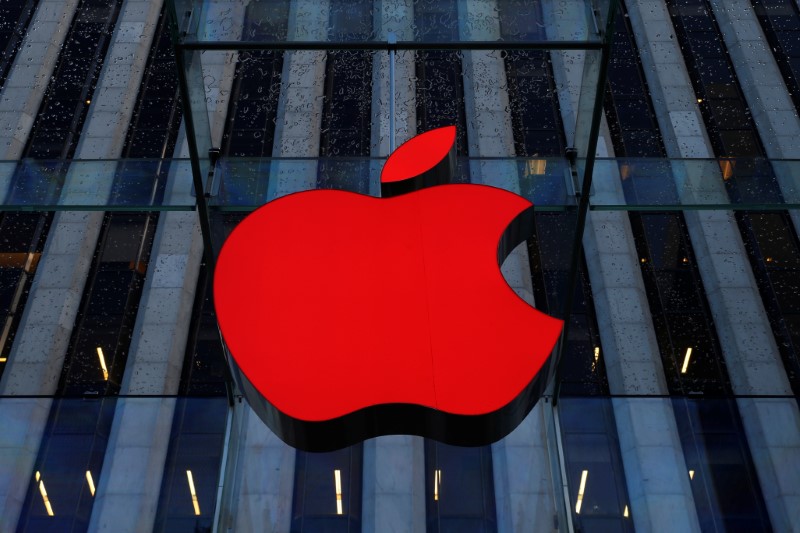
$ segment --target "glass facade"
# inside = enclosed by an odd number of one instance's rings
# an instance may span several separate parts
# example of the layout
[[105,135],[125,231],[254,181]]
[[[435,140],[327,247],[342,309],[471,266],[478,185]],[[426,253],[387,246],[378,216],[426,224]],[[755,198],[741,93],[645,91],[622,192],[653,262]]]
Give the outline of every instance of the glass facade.
[[[127,531],[462,532],[790,531],[796,524],[800,453],[800,289],[796,282],[800,261],[800,151],[785,139],[798,136],[798,6],[789,1],[624,0],[250,0],[78,0],[18,0],[0,5],[0,462],[0,531],[41,532]],[[325,454],[294,450],[270,431],[243,397],[217,324],[212,283],[216,257],[226,237],[250,212],[276,198],[303,190],[338,189],[379,197],[381,168],[392,150],[413,135],[446,125],[457,126],[455,182],[487,184],[509,190],[535,203],[534,230],[502,266],[504,278],[522,300],[566,322],[543,395],[517,430],[490,446],[460,447],[414,436],[388,435]],[[754,64],[747,46],[765,50]],[[534,339],[537,331],[519,331],[520,340]]]

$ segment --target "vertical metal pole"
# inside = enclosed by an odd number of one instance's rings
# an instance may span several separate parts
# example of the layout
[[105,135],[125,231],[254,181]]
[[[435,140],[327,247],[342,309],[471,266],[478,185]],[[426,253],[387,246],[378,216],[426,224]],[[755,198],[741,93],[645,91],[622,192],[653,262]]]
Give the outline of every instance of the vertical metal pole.
[[389,134],[390,138],[390,153],[394,151],[396,147],[395,144],[395,62],[397,38],[393,32],[389,32],[387,35],[387,40],[389,47],[389,79],[390,99],[389,122],[389,126],[390,130]]

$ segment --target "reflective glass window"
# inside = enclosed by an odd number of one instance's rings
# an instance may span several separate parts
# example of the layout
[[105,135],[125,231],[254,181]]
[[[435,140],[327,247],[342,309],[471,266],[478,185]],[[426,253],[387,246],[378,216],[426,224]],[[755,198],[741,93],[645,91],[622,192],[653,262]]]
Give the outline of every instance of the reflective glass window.
[[[373,58],[373,52],[368,50],[336,50],[327,52],[320,146],[320,156],[370,156]],[[336,29],[336,35],[329,36],[334,40],[355,41],[368,39],[372,32],[372,0],[332,0],[330,5],[331,27]]]
[[760,490],[760,485],[753,467],[747,443],[742,437],[744,431],[734,402],[726,399],[710,399],[698,400],[675,398],[673,404],[687,468],[702,531],[720,531],[765,532],[772,531]]
[[427,520],[427,532],[432,533],[489,533],[497,531],[491,447],[463,447],[451,446],[430,440],[425,440],[425,485]]
[[291,529],[291,533],[357,533],[361,531],[361,513],[363,446],[359,444],[336,451],[323,453],[311,453],[298,451],[296,455]]
[[176,406],[153,531],[160,533],[188,533],[211,532],[217,497],[221,462],[224,445],[226,424],[229,408],[227,398],[200,398],[184,397],[173,400],[162,400],[176,402]]
[[594,398],[569,397],[561,395],[558,405],[558,412],[567,478],[573,523],[582,531],[631,532],[635,531],[630,509],[619,445],[616,434],[613,407],[611,402]]
[[59,388],[60,393],[69,395],[96,394],[115,394],[119,392],[148,263],[154,230],[155,218],[147,213],[115,213],[106,214],[86,289],[81,304],[69,348],[65,357]]
[[44,243],[51,217],[43,213],[22,213],[2,212],[0,216],[0,325],[0,377],[4,370],[10,354],[14,336],[21,318],[24,304],[44,247]]
[[[647,213],[631,213],[631,221],[659,346],[670,393],[688,395],[704,394],[722,398],[732,393],[721,351],[689,242],[688,232],[682,219],[669,214]],[[673,403],[687,465],[700,465],[713,471],[717,462],[723,462],[719,475],[710,474],[694,478],[701,466],[689,466],[692,490],[701,525],[708,531],[725,531],[745,515],[747,525],[746,531],[771,531],[759,484],[735,402],[731,399],[707,400],[695,403],[677,398]],[[726,473],[735,472],[738,477],[737,494],[740,504],[733,508],[724,499],[732,481]],[[719,434],[725,434],[723,451],[713,448]],[[701,409],[686,409],[686,405],[696,405]]]
[[[69,29],[22,156],[28,158],[68,158],[72,156],[87,111],[109,42],[107,36],[111,34],[121,4],[121,0],[109,0],[102,2],[84,0],[77,6],[75,17]],[[34,271],[35,261],[26,267],[27,261],[20,268],[10,265],[2,267],[3,293],[11,296],[9,311],[0,316],[4,326],[0,335],[0,359],[8,357],[17,326],[27,300],[27,294]],[[9,201],[23,204],[48,204],[59,194],[54,179],[48,188],[42,188],[40,176],[23,171],[16,175],[9,189]],[[42,213],[36,221],[37,232],[29,233],[31,240],[24,243],[17,242],[13,253],[41,253],[53,213]],[[16,225],[20,215],[4,214],[3,218],[8,229]],[[57,173],[62,164],[52,163],[46,165],[49,170]],[[90,18],[101,22],[89,23]],[[75,63],[80,63],[79,68],[75,69]],[[92,10],[92,18],[86,14]]]
[[[765,151],[738,82],[708,1],[668,0],[677,36],[683,47],[692,47],[693,53],[684,56],[714,152],[717,157],[765,157]],[[737,211],[735,215],[766,311],[791,385],[796,394],[800,389],[800,356],[790,328],[795,313],[787,302],[794,298],[793,287],[782,282],[781,277],[800,273],[793,265],[795,261],[783,261],[780,267],[767,250],[776,242],[786,243],[784,256],[798,253],[798,236],[787,212],[762,213]],[[723,177],[729,196],[736,201],[782,202],[782,196],[779,185],[769,164],[733,159],[724,168]],[[768,5],[773,6],[773,13],[788,13],[793,10],[790,6],[777,7],[779,3],[757,3],[757,10],[764,24]],[[704,20],[704,27],[699,31],[695,25],[685,23],[688,15],[694,20]],[[790,19],[784,19],[785,24],[791,24]],[[708,45],[712,41],[718,43],[714,46]]]
[[38,0],[7,0],[0,4],[0,88],[4,85],[6,78],[13,64],[14,59],[21,45],[28,25],[38,4]]
[[87,113],[121,5],[121,0],[110,0],[98,1],[82,0],[77,8],[76,14],[70,27],[27,143],[24,156],[45,159],[68,158],[73,154]]
[[[467,155],[467,134],[461,52],[448,50],[423,50],[416,53],[416,99],[417,133],[451,125],[457,126],[457,155]],[[458,23],[456,0],[422,0],[414,3],[415,39],[421,41],[458,40]]]
[[[239,52],[231,93],[222,145],[222,155],[249,157],[270,157],[272,154],[279,96],[281,91],[281,81],[284,55],[282,51],[264,50],[244,50]],[[243,38],[258,40],[285,40],[289,8],[289,1],[271,1],[267,2],[250,2],[246,8],[243,27]]]
[[110,398],[64,399],[54,401],[45,433],[46,437],[41,444],[31,479],[19,480],[29,486],[17,528],[17,533],[81,532],[87,530],[113,418],[116,401]]
[[800,9],[797,4],[791,0],[751,0],[760,23],[793,101],[796,109],[800,109]]
[[[92,397],[118,394],[120,389],[149,259],[158,214],[141,212],[132,213],[114,212],[105,215],[67,352],[65,356],[57,391],[57,395]],[[52,409],[37,461],[37,467],[43,477],[50,461],[57,460],[62,473],[53,473],[63,478],[81,474],[92,498],[86,496],[86,487],[78,487],[73,480],[75,501],[61,506],[60,520],[47,522],[47,527],[64,528],[63,524],[72,521],[68,531],[85,531],[91,513],[94,485],[98,482],[114,411],[114,403],[108,400],[71,400],[57,400]],[[174,71],[171,76],[173,83],[149,72],[159,56],[171,57],[172,51],[165,19],[162,13],[143,79],[122,153],[129,157],[161,157],[174,148],[180,114],[177,110],[177,90]],[[162,89],[165,83],[171,99],[163,102],[168,111],[158,126],[145,128],[150,139],[160,147],[157,153],[143,153],[134,141],[142,123],[136,119],[151,103],[147,96]],[[80,4],[75,23],[95,27],[98,21],[113,24],[107,13],[115,4],[97,5],[90,3]],[[38,216],[37,227],[49,223],[50,217]],[[39,480],[31,481],[31,492],[39,492]],[[57,455],[58,448],[70,448],[74,453]],[[80,38],[91,37],[100,40],[98,33],[82,33]],[[21,529],[27,521],[25,509],[20,524]],[[121,187],[116,185],[111,188],[121,195]],[[88,53],[83,49],[77,57],[85,57]],[[63,444],[64,434],[73,435]],[[161,165],[153,164],[153,171],[157,172]],[[166,180],[166,168],[162,168],[162,178]],[[36,505],[29,509],[35,517]],[[62,486],[56,481],[54,490]]]
[[[219,396],[225,394],[231,378],[220,335],[213,303],[213,280],[210,268],[203,263],[200,270],[190,326],[190,332],[186,347],[186,352],[179,390],[181,394]],[[215,212],[212,225],[219,234],[215,242],[222,242],[246,215],[246,213],[225,213]]]
[[604,107],[616,157],[665,157],[665,151],[639,57],[639,53],[624,5],[620,4],[620,11],[616,17],[605,92]]
[[[730,395],[731,390],[724,361],[693,254],[684,216],[680,212],[648,213],[630,212],[630,218],[651,314],[670,393]],[[705,87],[704,98],[711,100],[701,109],[718,114],[705,119],[709,129],[732,142],[747,142],[748,116],[739,99],[739,92],[712,19],[700,2],[675,2],[671,4],[673,14],[680,13],[682,28],[697,38],[683,46],[693,46],[693,56],[701,66],[691,76]],[[617,68],[612,60],[606,94],[606,111],[616,156],[664,156],[665,152],[651,103],[639,110],[648,120],[616,112],[624,95],[649,95],[630,26],[625,19],[617,18],[614,46],[626,49],[627,69]],[[758,517],[755,528],[746,530],[758,531],[763,525],[763,503],[744,434],[740,426],[736,405],[729,400],[720,400],[720,406],[727,415],[716,420],[675,407],[684,455],[691,465],[712,463],[715,459],[710,453],[698,454],[718,431],[724,431],[739,453],[734,460],[744,486],[741,491],[747,501],[742,505]],[[737,514],[707,495],[726,490],[728,481],[713,477],[700,477],[693,465],[689,473],[698,514],[705,531],[725,531],[737,519]],[[627,199],[646,198],[648,191],[635,189],[628,179],[623,185]],[[636,128],[649,139],[647,144],[631,143],[625,131]],[[720,519],[727,521],[723,528]]]
[[[578,278],[574,296],[570,324],[560,366],[560,392],[565,395],[580,394],[595,395],[608,393],[608,385],[605,373],[603,354],[585,265],[582,261],[579,267]],[[558,317],[562,311],[568,288],[569,260],[571,253],[571,241],[564,238],[564,227],[574,227],[575,219],[572,213],[542,213],[535,216],[535,231],[528,244],[536,309]]]

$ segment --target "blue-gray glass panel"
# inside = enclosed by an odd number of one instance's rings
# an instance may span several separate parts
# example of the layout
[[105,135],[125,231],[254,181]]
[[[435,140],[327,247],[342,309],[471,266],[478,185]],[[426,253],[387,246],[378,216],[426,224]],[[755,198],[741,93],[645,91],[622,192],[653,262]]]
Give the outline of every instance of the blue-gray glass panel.
[[361,518],[363,446],[360,444],[332,452],[318,453],[296,452],[291,528],[291,533],[359,533],[361,529]]
[[128,352],[150,254],[157,214],[116,212],[107,214],[103,223],[85,291],[81,302],[62,370],[58,393],[66,395],[97,394],[103,395],[119,393]]
[[[725,363],[705,296],[683,217],[675,214],[631,213],[630,217],[643,277],[670,393],[687,395],[698,394],[724,396],[732,394]],[[683,450],[688,462],[697,454],[703,455],[697,461],[704,464],[716,461],[714,454],[703,447],[712,435],[722,432],[730,435],[731,442],[740,452],[736,464],[739,472],[747,474],[746,514],[758,517],[758,527],[752,531],[769,531],[769,524],[747,443],[735,403],[728,400],[709,400],[691,403],[687,400],[675,400],[676,409],[684,404],[695,406],[701,411],[676,412]],[[726,491],[728,480],[723,476],[708,475],[691,480],[700,523],[711,531],[727,531],[719,524],[737,520],[738,512],[721,505],[719,499],[708,496]],[[716,409],[717,416],[707,414],[711,408]]]
[[[230,383],[230,373],[224,349],[221,340],[213,300],[213,280],[210,266],[202,262],[200,269],[193,307],[179,389],[180,394],[203,396],[224,396]],[[220,249],[223,242],[238,223],[245,217],[247,213],[223,213],[215,210],[212,214],[212,228],[216,251]]]
[[[284,56],[282,51],[256,50],[239,52],[229,102],[225,129],[222,140],[222,154],[227,156],[248,157],[268,157],[272,155]],[[285,37],[289,12],[289,2],[285,0],[270,2],[253,2],[246,7],[242,33],[249,39]]]
[[698,512],[701,528],[705,531],[767,532],[772,531],[761,492],[735,402],[731,399],[688,400],[674,398],[673,403],[691,485]]
[[24,308],[24,301],[40,259],[50,218],[40,213],[22,213],[0,212],[0,266],[0,377],[6,366],[15,334]]
[[608,401],[598,401],[592,398],[569,397],[562,394],[559,399],[558,410],[567,480],[570,490],[570,499],[573,524],[582,531],[631,532],[635,530],[630,509],[612,404]]
[[176,401],[176,407],[153,531],[160,533],[196,533],[200,531],[211,531],[215,509],[221,462],[225,438],[226,421],[229,408],[226,398],[188,398],[167,401]]
[[[560,364],[560,395],[579,394],[593,395],[609,393],[601,342],[585,263],[579,263],[579,269],[568,333]],[[572,228],[575,224],[575,213],[536,214],[534,233],[528,241],[528,249],[536,308],[552,316],[561,317],[566,299],[568,272],[570,267],[571,239],[565,237],[565,228]]]
[[[765,156],[765,150],[736,76],[708,0],[669,0],[670,13],[676,29],[676,35],[684,50],[691,49],[692,53],[683,53],[714,152],[717,157]],[[767,215],[750,212],[736,212],[736,218],[756,280],[791,386],[795,393],[800,392],[800,354],[787,324],[797,313],[784,303],[794,298],[793,287],[782,284],[779,278],[788,271],[795,275],[800,274],[800,270],[787,265],[779,267],[773,261],[767,262],[762,249],[769,246],[769,241],[778,240],[788,244],[787,250],[797,250],[798,237],[788,212],[774,212],[767,217],[774,220],[773,224],[754,223],[754,218],[763,220]],[[752,189],[739,186],[740,182],[751,183],[758,176],[758,194],[778,204],[784,199],[781,188],[769,162],[745,160],[733,160],[722,166],[722,174],[729,196],[734,202],[747,201]],[[694,21],[703,20],[703,28],[684,23],[688,17]]]
[[800,9],[795,1],[789,0],[751,0],[760,23],[793,101],[796,109],[800,109]]
[[[321,125],[320,156],[369,156],[371,152],[372,92],[372,83],[374,52],[366,50],[340,50],[327,52]],[[332,35],[336,40],[356,41],[365,39],[372,31],[371,0],[331,0],[330,31],[339,35]]]
[[99,480],[116,402],[110,399],[64,399],[53,402],[44,436],[40,444],[32,478],[28,481],[29,487],[17,527],[17,533],[75,533],[87,530],[95,495],[88,481],[90,476],[95,486]]
[[7,0],[0,5],[0,88],[4,85],[8,74],[25,35],[28,26],[38,4],[38,0]]
[[497,521],[495,505],[491,447],[462,447],[452,446],[429,440],[425,440],[425,486],[427,529],[428,533],[491,533],[497,531]]
[[[103,61],[121,4],[121,0],[83,0],[77,8],[54,70],[23,151],[23,157],[36,158],[69,158],[73,155]],[[61,177],[67,165],[57,162],[40,166],[47,177],[43,179],[35,172],[26,172],[34,169],[34,165],[22,165],[16,168],[10,179],[3,179],[3,185],[8,184],[8,188],[0,191],[5,203],[17,203],[31,205],[56,203],[63,181]],[[24,288],[34,273],[31,269],[26,276],[21,277],[15,290],[20,292],[15,304],[15,312],[21,314],[26,302],[26,292]],[[7,322],[9,329],[3,336],[0,349],[8,350],[18,321],[13,320]],[[43,229],[42,239],[53,215],[44,213],[37,225]],[[27,248],[37,247],[32,241]]]
[[78,6],[38,113],[24,151],[24,157],[43,158],[69,158],[74,152],[94,91],[121,5],[121,0],[82,0]]
[[[482,37],[493,32],[494,24],[490,17],[474,16],[466,22],[466,9],[482,6],[469,5],[467,0],[418,0],[413,3],[425,11],[424,15],[417,17],[416,24],[420,31],[416,34],[413,42],[424,41],[433,43],[462,44],[466,47],[473,41],[483,42]],[[182,43],[200,46],[230,39],[226,30],[232,23],[233,13],[217,11],[209,0],[169,0],[173,10],[179,14],[181,28],[185,33],[182,37]],[[316,36],[315,41],[320,44],[350,41],[356,32],[364,42],[386,43],[381,36],[386,34],[380,24],[357,24],[362,20],[381,20],[380,3],[368,3],[363,9],[364,17],[352,17],[351,7],[345,2],[330,2],[330,31],[323,35]],[[601,37],[594,31],[594,27],[604,27],[609,13],[611,3],[607,1],[566,0],[578,15],[586,19],[579,24],[586,29],[571,36],[570,42],[597,46]],[[518,31],[509,33],[502,40],[513,43],[547,43],[556,41],[545,32]],[[243,34],[239,40],[251,44],[290,44],[294,39],[293,32],[273,35]],[[518,0],[502,0],[501,4],[516,5]],[[267,6],[284,0],[261,0]],[[191,17],[186,17],[185,13],[192,13]],[[467,31],[458,32],[467,27]]]

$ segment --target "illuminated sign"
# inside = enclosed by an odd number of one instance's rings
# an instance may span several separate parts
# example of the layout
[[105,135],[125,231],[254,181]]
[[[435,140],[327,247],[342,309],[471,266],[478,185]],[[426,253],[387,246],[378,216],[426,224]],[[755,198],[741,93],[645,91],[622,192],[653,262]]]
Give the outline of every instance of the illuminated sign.
[[512,249],[532,233],[533,205],[522,197],[501,189],[475,184],[447,184],[455,163],[455,127],[446,127],[420,135],[396,149],[381,172],[382,198],[332,190],[305,191],[278,198],[257,209],[235,228],[223,246],[215,271],[214,296],[219,324],[241,386],[249,403],[279,437],[297,448],[314,451],[332,450],[383,434],[415,434],[458,445],[484,445],[503,437],[520,423],[543,391],[548,358],[559,336],[562,322],[537,311],[515,294],[503,277],[499,266]]

